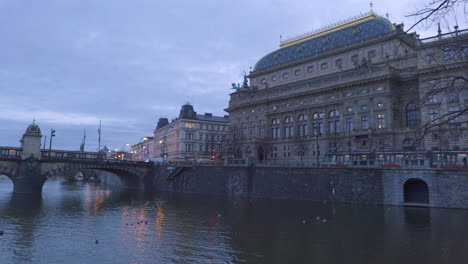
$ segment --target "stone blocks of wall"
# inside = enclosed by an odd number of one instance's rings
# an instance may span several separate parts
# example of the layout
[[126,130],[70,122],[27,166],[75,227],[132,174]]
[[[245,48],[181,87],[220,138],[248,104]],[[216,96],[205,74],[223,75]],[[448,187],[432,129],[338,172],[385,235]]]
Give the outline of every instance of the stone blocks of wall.
[[195,167],[193,168],[186,168],[172,181],[167,181],[167,175],[162,170],[154,175],[153,184],[158,191],[166,191],[212,195],[235,196],[249,198],[255,198],[305,200],[356,203],[375,204],[404,205],[404,184],[409,179],[421,179],[428,185],[429,195],[429,207],[468,208],[468,171],[454,170],[420,170],[339,168],[335,169],[321,168],[271,168],[249,167]]

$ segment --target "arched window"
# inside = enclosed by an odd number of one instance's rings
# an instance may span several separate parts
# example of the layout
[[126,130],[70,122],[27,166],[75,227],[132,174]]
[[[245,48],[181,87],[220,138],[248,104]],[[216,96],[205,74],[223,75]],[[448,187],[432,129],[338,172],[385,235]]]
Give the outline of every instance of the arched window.
[[411,138],[405,138],[403,142],[403,145],[410,146],[414,145],[415,143],[413,139]]
[[317,112],[313,114],[313,119],[322,119],[324,116],[325,115],[321,112]]
[[300,121],[304,121],[308,120],[307,115],[301,114],[299,115],[297,120]]
[[339,115],[340,115],[338,110],[334,109],[329,112],[329,116],[330,118],[333,117],[339,117]]
[[284,120],[285,123],[289,123],[293,122],[293,118],[289,116],[287,116]]
[[409,127],[418,126],[419,124],[420,117],[419,114],[419,108],[417,104],[416,104],[411,103],[406,106],[406,116],[407,126]]
[[275,125],[280,123],[278,118],[274,118],[272,121],[272,124]]

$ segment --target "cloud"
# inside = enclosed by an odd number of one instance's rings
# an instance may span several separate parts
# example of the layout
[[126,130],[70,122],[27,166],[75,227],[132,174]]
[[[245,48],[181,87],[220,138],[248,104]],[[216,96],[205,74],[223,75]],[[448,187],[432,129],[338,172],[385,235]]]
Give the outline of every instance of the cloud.
[[[247,71],[264,55],[278,48],[280,33],[284,36],[296,35],[369,10],[369,1],[359,0],[318,3],[302,0],[293,2],[285,0],[191,1],[165,2],[149,0],[130,1],[122,0],[105,1],[83,0],[58,1],[54,0],[31,1],[26,6],[22,1],[0,0],[0,34],[2,38],[2,48],[0,52],[0,118],[0,144],[17,145],[17,139],[34,117],[46,129],[60,127],[62,138],[57,138],[56,147],[76,149],[82,135],[82,126],[94,130],[100,119],[106,126],[106,145],[119,147],[124,143],[137,142],[140,138],[151,134],[159,117],[178,117],[180,106],[189,100],[194,106],[196,111],[224,115],[224,109],[228,106],[231,83],[243,83],[242,72]],[[422,7],[426,0],[399,0],[390,4],[374,3],[374,10],[384,14],[388,11],[392,20],[397,23],[404,22],[410,25],[413,20],[405,17],[406,7]],[[466,24],[460,24],[460,28],[466,28]]]

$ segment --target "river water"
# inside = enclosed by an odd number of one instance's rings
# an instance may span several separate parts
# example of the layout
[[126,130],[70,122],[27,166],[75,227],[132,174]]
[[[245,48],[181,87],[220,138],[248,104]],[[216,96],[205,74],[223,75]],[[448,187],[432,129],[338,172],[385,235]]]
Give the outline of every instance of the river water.
[[12,193],[12,183],[4,176],[0,181],[0,263],[269,263],[468,263],[468,210],[415,208],[387,206],[338,204],[304,201],[252,200],[164,193],[146,194],[133,190],[82,183],[66,184],[58,180],[49,180],[44,186],[42,195],[21,195]]

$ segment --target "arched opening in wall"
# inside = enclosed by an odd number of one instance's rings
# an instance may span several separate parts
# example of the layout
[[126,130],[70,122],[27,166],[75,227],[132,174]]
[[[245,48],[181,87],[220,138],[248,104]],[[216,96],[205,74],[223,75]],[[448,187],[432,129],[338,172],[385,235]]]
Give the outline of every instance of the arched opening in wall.
[[259,148],[258,146],[257,153],[257,160],[261,162],[263,161],[265,157],[264,156],[264,150],[262,146],[260,146]]
[[404,202],[409,204],[420,205],[428,205],[429,203],[429,190],[427,185],[423,180],[419,179],[408,179],[404,184]]
[[13,190],[13,183],[11,179],[7,176],[2,174],[0,174],[0,194],[9,193],[11,193]]

